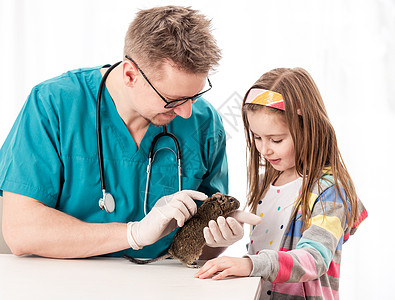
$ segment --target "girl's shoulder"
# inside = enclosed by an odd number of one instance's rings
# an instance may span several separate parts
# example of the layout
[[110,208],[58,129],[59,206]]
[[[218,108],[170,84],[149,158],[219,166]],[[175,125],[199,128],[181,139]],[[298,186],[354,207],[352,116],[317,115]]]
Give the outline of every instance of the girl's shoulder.
[[330,187],[335,184],[335,181],[330,167],[327,167],[322,170],[322,175],[316,184],[322,186],[323,188],[327,188]]
[[311,210],[319,201],[328,200],[328,198],[336,198],[336,194],[341,193],[345,196],[338,182],[337,186],[341,189],[338,191],[336,186],[335,181],[330,168],[323,168],[321,176],[313,185],[309,193],[309,205]]
[[[331,187],[335,185],[335,181],[330,167],[325,167],[322,171],[321,177],[316,181],[312,188],[311,193],[316,194],[317,196],[321,194],[326,190]],[[338,181],[338,185],[340,186],[339,183]]]

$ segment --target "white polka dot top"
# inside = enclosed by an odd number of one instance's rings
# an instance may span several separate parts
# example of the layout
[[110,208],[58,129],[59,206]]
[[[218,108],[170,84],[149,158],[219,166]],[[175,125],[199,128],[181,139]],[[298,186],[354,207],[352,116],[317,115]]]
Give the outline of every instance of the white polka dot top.
[[302,183],[302,178],[300,178],[281,186],[270,186],[266,194],[258,205],[256,214],[262,218],[261,223],[253,227],[250,236],[250,242],[248,246],[248,254],[258,254],[260,250],[265,249],[278,250],[285,230],[287,226],[292,213],[293,205],[299,193]]

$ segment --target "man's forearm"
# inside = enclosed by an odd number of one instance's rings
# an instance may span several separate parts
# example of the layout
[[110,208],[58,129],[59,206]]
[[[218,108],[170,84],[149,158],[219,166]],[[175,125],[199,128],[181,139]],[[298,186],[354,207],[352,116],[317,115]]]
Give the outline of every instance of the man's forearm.
[[87,223],[61,212],[51,208],[34,199],[16,194],[4,192],[3,199],[3,232],[5,240],[13,253],[16,255],[21,255],[32,254],[46,257],[61,258],[73,258],[94,256],[123,250],[129,247],[126,235],[126,223]]

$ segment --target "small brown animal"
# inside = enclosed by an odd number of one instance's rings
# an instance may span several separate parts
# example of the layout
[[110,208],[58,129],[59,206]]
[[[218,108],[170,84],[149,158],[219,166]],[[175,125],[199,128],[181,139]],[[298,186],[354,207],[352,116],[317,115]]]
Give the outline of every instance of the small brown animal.
[[204,202],[198,209],[196,214],[183,225],[176,233],[168,251],[165,255],[152,259],[138,259],[125,255],[127,259],[134,263],[141,264],[151,263],[157,261],[170,257],[177,259],[189,267],[197,267],[195,260],[200,257],[205,241],[203,233],[203,229],[207,226],[210,220],[215,220],[220,216],[226,216],[233,211],[239,208],[240,204],[236,198],[222,194],[218,192],[206,200]]

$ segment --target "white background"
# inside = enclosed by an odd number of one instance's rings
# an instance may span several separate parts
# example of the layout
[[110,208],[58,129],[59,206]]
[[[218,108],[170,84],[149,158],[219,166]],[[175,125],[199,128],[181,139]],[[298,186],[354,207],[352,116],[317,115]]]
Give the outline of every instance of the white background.
[[[246,184],[244,136],[239,108],[241,97],[260,75],[274,67],[305,67],[314,78],[322,94],[329,114],[337,133],[338,142],[344,159],[356,185],[360,197],[368,209],[369,217],[344,247],[341,271],[341,299],[390,299],[393,281],[393,233],[390,229],[393,224],[394,197],[389,190],[393,183],[395,126],[395,1],[375,0],[346,1],[342,0],[318,1],[277,0],[273,1],[165,1],[129,0],[96,1],[79,0],[57,1],[0,0],[0,145],[4,141],[29,92],[35,84],[75,68],[96,66],[121,60],[124,34],[137,9],[170,4],[190,6],[200,10],[212,20],[213,32],[223,53],[222,65],[210,77],[214,87],[206,97],[222,114],[227,135],[230,182],[230,193],[245,202]],[[245,253],[245,239],[228,249],[226,254],[240,256]]]

